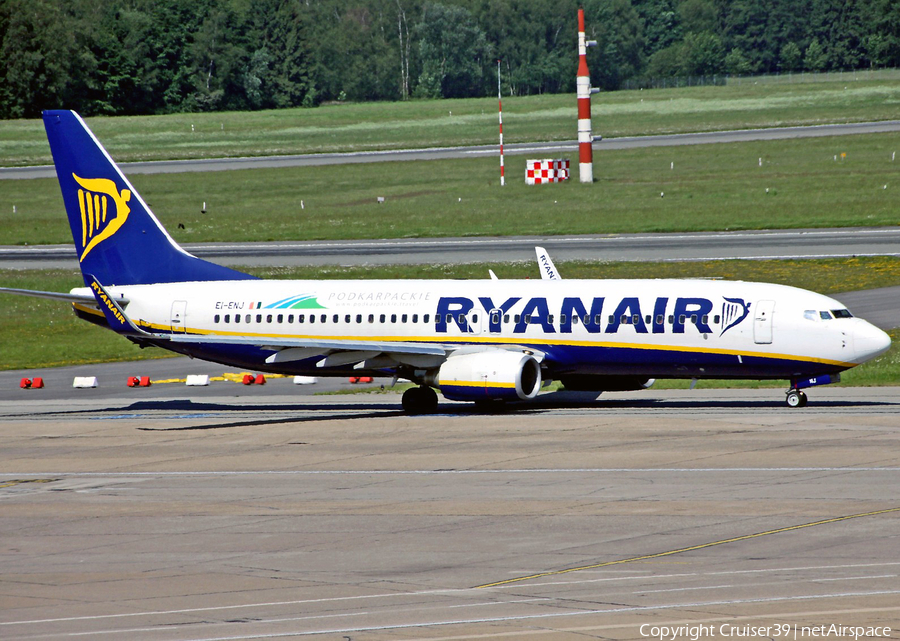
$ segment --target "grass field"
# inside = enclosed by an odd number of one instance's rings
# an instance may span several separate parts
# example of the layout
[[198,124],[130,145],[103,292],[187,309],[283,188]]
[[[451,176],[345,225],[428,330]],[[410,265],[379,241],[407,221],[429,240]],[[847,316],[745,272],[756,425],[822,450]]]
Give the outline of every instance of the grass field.
[[[64,304],[45,300],[3,295],[3,313],[0,317],[0,369],[18,369],[166,357],[169,353],[155,348],[143,350],[111,332],[78,320]],[[783,261],[717,261],[661,264],[637,263],[562,262],[557,265],[564,278],[671,278],[716,277],[790,284],[826,294],[900,284],[900,258],[884,257],[825,260]],[[407,267],[301,268],[253,268],[245,270],[262,277],[304,279],[483,278],[491,268],[503,279],[538,277],[537,265],[530,262]],[[49,291],[66,291],[82,284],[80,274],[73,270],[0,270],[0,282],[6,286]],[[894,330],[891,334],[896,343],[887,354],[845,374],[844,385],[879,385],[900,384],[900,331]],[[763,385],[756,382],[743,383],[703,381],[702,386]],[[659,385],[681,387],[688,384],[673,380]]]
[[[307,109],[134,117],[92,117],[87,122],[117,161],[248,156],[486,144],[498,142],[497,98],[460,100],[413,101],[402,103],[336,104]],[[900,85],[893,70],[881,72],[803,77],[794,82],[748,81],[722,86],[599,93],[592,98],[593,131],[607,137],[895,119],[900,98]],[[575,95],[544,95],[503,98],[504,139],[506,143],[535,141],[574,140],[577,136]],[[40,120],[0,121],[0,166],[48,164],[52,161]]]
[[[593,184],[524,185],[524,156],[507,158],[507,185],[500,189],[497,159],[446,160],[423,163],[399,162],[317,167],[133,176],[132,182],[179,242],[335,239],[528,234],[539,235],[737,229],[896,225],[900,206],[900,157],[892,161],[893,152],[900,151],[900,133],[804,139],[595,152]],[[70,243],[71,239],[56,179],[0,180],[0,244]]]

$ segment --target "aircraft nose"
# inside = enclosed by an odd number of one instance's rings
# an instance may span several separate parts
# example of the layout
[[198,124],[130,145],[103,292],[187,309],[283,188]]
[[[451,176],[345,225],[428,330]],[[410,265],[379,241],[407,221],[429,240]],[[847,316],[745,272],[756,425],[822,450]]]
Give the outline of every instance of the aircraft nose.
[[864,320],[858,318],[858,321],[853,329],[852,333],[855,356],[855,360],[860,363],[867,361],[880,355],[887,351],[891,344],[890,336],[885,332]]

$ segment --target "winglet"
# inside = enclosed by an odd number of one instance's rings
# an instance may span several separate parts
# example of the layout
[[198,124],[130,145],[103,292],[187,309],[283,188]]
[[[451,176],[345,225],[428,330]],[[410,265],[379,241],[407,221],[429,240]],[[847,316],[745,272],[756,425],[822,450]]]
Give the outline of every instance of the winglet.
[[547,280],[561,280],[561,278],[547,251],[542,247],[536,246],[535,249],[539,266],[541,270],[542,279]]
[[114,298],[99,281],[97,278],[90,274],[88,274],[86,279],[99,307],[104,314],[111,329],[117,333],[142,335],[149,336],[149,334],[139,328],[134,324]]

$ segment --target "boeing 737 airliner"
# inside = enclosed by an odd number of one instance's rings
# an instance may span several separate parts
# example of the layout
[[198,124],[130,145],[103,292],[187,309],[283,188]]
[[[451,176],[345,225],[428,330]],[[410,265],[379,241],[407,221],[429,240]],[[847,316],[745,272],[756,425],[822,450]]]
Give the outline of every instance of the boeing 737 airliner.
[[560,280],[550,259],[542,260],[543,280],[482,280],[300,281],[264,280],[193,257],[173,240],[80,117],[72,111],[46,111],[43,117],[85,284],[67,294],[4,290],[70,301],[77,316],[110,329],[141,345],[156,346],[202,359],[258,371],[317,376],[384,375],[408,378],[419,385],[403,393],[402,406],[409,413],[433,412],[438,406],[436,388],[448,399],[479,402],[534,399],[546,380],[560,380],[567,389],[597,391],[642,389],[658,378],[707,379],[788,379],[787,404],[793,407],[807,404],[803,388],[839,381],[839,374],[888,350],[890,338],[831,298],[794,287],[760,283],[705,280]]

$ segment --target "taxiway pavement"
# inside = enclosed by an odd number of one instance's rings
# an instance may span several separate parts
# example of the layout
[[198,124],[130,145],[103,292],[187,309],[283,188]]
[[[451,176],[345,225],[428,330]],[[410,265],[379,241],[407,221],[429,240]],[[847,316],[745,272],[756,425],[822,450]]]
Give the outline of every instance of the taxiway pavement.
[[104,397],[98,389],[66,399],[47,400],[34,390],[0,402],[0,565],[0,637],[10,640],[72,638],[175,640],[298,637],[333,639],[650,638],[653,626],[712,625],[710,638],[776,636],[773,626],[792,626],[803,639],[802,627],[839,625],[900,628],[900,389],[817,388],[807,409],[787,409],[778,390],[653,391],[602,396],[594,403],[567,406],[553,403],[512,413],[479,416],[468,405],[443,403],[439,415],[407,417],[392,396],[296,397],[286,380],[267,389],[193,399],[186,388],[158,387],[170,394],[150,400],[134,389],[126,396]]

